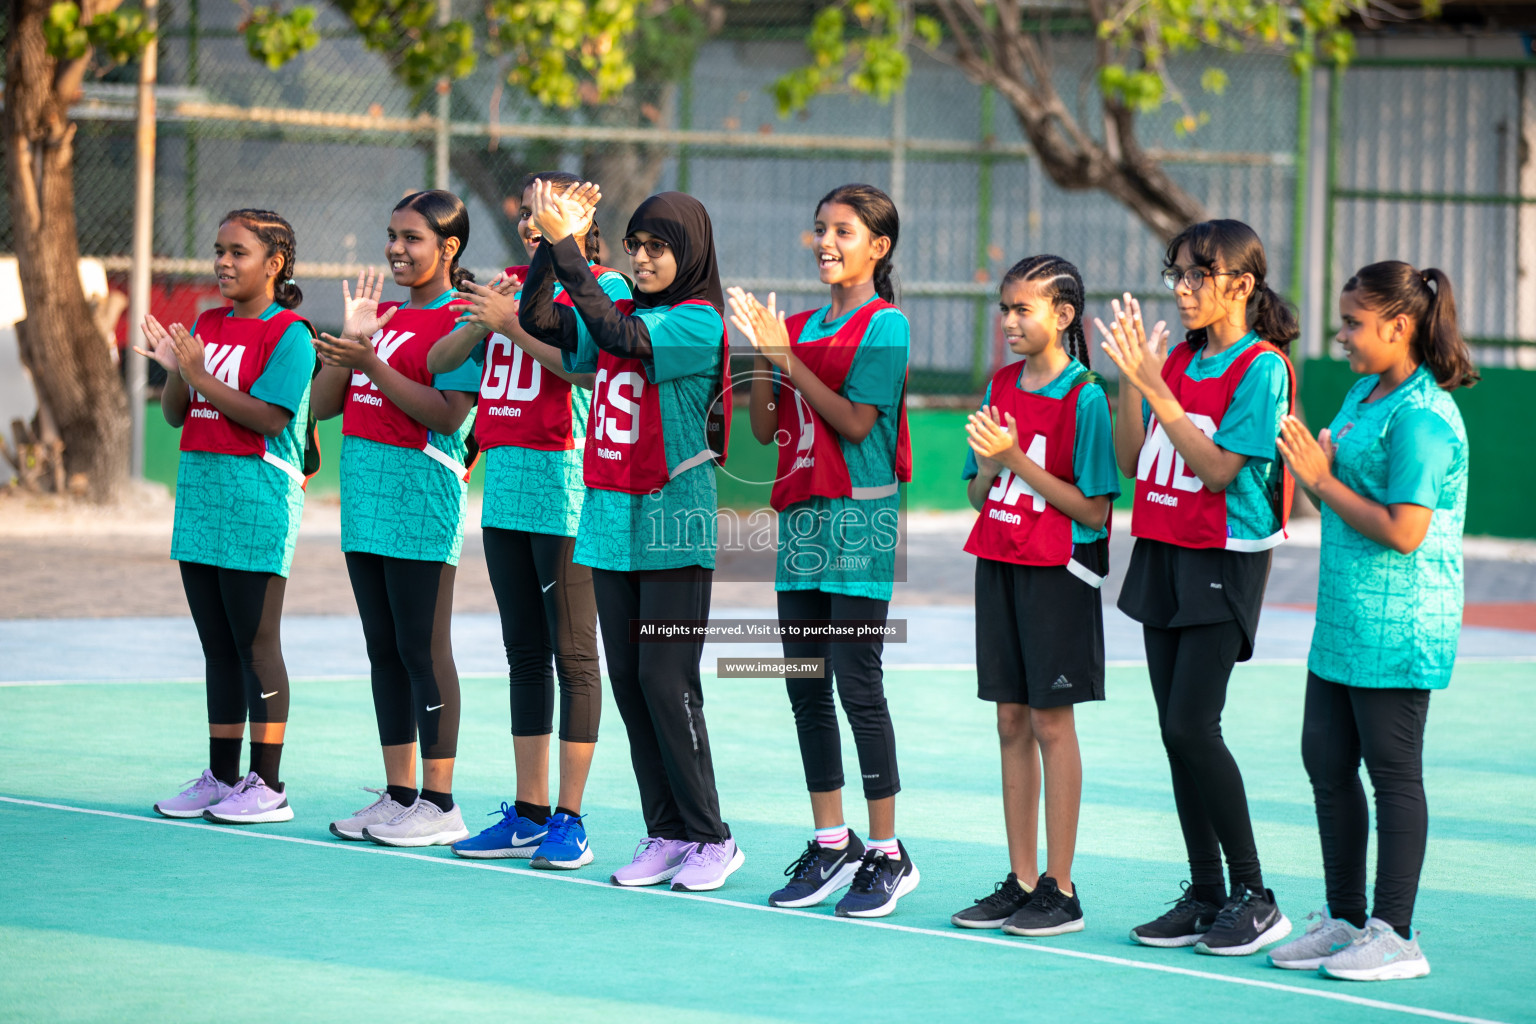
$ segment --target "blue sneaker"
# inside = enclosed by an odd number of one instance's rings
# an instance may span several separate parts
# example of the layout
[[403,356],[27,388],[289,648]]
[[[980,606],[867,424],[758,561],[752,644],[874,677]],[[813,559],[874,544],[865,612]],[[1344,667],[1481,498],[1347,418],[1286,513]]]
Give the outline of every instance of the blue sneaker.
[[547,827],[517,815],[515,807],[503,802],[500,811],[489,813],[501,815],[501,820],[475,836],[455,843],[450,847],[453,853],[461,857],[477,859],[531,858],[546,835]]
[[582,818],[563,813],[556,813],[547,822],[547,833],[534,856],[530,866],[539,869],[575,869],[592,862],[594,856],[582,823]]
[[900,857],[894,860],[878,849],[867,848],[848,891],[835,906],[834,912],[837,917],[871,918],[887,916],[895,909],[899,899],[913,891],[920,881],[920,875],[903,845],[898,843]]

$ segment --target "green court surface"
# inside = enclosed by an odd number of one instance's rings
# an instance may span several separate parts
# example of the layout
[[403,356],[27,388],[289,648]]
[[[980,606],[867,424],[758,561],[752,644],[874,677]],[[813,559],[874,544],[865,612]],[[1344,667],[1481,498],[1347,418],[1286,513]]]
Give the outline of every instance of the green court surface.
[[[1259,956],[1232,960],[1132,946],[1125,933],[1174,897],[1187,871],[1143,669],[1111,668],[1107,702],[1079,710],[1086,785],[1076,872],[1089,926],[1080,934],[1034,941],[952,929],[947,918],[1006,874],[994,725],[968,671],[902,669],[886,673],[903,775],[898,828],[924,878],[893,916],[871,923],[834,919],[830,907],[777,912],[763,902],[808,837],[809,819],[790,714],[780,683],[706,679],[707,711],[723,808],[748,862],[719,892],[699,896],[609,887],[606,874],[627,860],[642,828],[620,722],[609,704],[585,810],[598,862],[576,873],[533,872],[522,862],[459,862],[444,849],[409,852],[333,840],[325,825],[371,800],[357,787],[383,784],[366,681],[296,681],[284,773],[298,817],[289,824],[236,829],[158,820],[149,807],[204,765],[202,687],[188,682],[0,686],[0,879],[0,1020],[512,1020],[809,1020],[1278,1021],[1536,1020],[1536,665],[1469,662],[1432,702],[1425,756],[1432,826],[1417,921],[1434,973],[1423,980],[1367,985],[1272,969]],[[1239,666],[1224,722],[1244,771],[1268,881],[1295,926],[1324,900],[1311,798],[1298,753],[1304,668]],[[511,755],[504,681],[467,679],[455,794],[474,829],[510,794]],[[863,801],[849,800],[850,825],[864,832]]]

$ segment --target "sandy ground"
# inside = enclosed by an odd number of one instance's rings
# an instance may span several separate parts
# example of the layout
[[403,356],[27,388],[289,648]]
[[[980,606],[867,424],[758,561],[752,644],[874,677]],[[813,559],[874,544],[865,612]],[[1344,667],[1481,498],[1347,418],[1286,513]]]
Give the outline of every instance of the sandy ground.
[[[115,507],[99,508],[54,498],[0,493],[0,619],[178,616],[186,612],[177,566],[168,557],[174,505],[171,497],[158,485],[140,485]],[[972,560],[961,551],[974,516],[968,512],[910,513],[906,519],[906,582],[897,585],[897,605],[969,605],[972,601]],[[355,605],[339,544],[341,511],[334,496],[308,501],[285,603],[286,615],[355,615]],[[1469,603],[1536,602],[1536,543],[1467,538],[1467,595]],[[1292,541],[1277,550],[1266,599],[1273,604],[1308,605],[1314,601],[1317,575],[1317,519],[1295,521]],[[714,590],[715,605],[772,608],[772,556],[722,558]],[[478,529],[479,507],[472,505],[455,592],[457,612],[495,612]],[[1113,575],[1105,590],[1106,600],[1114,600],[1131,544],[1125,523],[1119,521],[1112,546]]]

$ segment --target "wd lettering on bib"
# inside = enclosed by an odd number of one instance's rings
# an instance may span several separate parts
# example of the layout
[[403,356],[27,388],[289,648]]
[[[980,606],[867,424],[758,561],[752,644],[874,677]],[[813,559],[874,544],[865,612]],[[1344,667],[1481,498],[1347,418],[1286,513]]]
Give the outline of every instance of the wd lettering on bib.
[[[1196,475],[1188,471],[1184,459],[1177,451],[1160,423],[1154,418],[1152,422],[1152,429],[1139,454],[1137,473],[1137,480],[1154,480],[1159,487],[1171,487],[1176,490],[1193,493],[1198,491],[1204,486]],[[1213,438],[1219,425],[1206,414],[1187,412],[1187,418],[1209,438]]]

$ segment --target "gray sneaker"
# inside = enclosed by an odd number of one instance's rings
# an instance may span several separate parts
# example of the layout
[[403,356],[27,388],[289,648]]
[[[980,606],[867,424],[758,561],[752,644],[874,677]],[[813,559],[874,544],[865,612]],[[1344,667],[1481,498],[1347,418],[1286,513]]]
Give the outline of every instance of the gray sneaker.
[[408,809],[388,795],[387,789],[375,789],[364,787],[365,791],[377,794],[378,799],[349,818],[331,822],[329,828],[331,833],[340,839],[357,841],[365,839],[364,829],[371,825],[385,823]]
[[1398,980],[1427,976],[1430,972],[1430,965],[1418,945],[1417,934],[1413,940],[1403,940],[1391,926],[1376,918],[1371,918],[1363,931],[1351,945],[1324,960],[1319,967],[1319,973],[1326,977],[1358,981]]
[[399,847],[420,847],[451,844],[469,836],[457,804],[448,811],[443,811],[432,801],[419,798],[414,804],[386,822],[369,825],[362,830],[364,837],[380,845]]
[[1345,949],[1362,934],[1362,930],[1344,920],[1332,918],[1325,908],[1308,914],[1306,919],[1313,922],[1308,926],[1304,935],[1274,949],[1268,956],[1271,966],[1292,970],[1316,970],[1325,959]]

